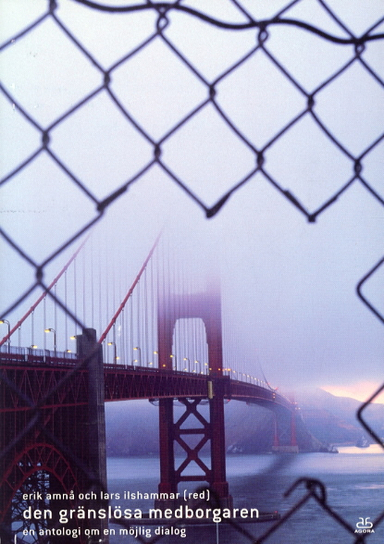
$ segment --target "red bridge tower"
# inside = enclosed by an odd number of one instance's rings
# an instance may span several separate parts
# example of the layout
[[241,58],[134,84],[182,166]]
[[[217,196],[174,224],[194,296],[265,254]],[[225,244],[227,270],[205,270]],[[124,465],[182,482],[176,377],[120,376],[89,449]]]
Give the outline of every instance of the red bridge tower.
[[[177,493],[178,483],[185,481],[206,481],[223,507],[231,507],[232,501],[226,479],[224,412],[224,391],[229,378],[223,374],[221,304],[220,291],[217,286],[210,286],[205,292],[183,295],[168,294],[160,297],[158,308],[158,337],[159,369],[164,372],[171,372],[173,365],[172,350],[173,334],[177,320],[185,318],[201,318],[204,323],[208,348],[209,372],[207,379],[207,397],[209,401],[209,422],[197,409],[203,399],[178,399],[186,407],[183,414],[176,422],[174,416],[174,398],[160,399],[159,420],[160,444],[160,476],[159,493],[164,493],[170,496]],[[179,467],[175,468],[174,447],[175,441],[186,451],[186,457]],[[200,451],[206,443],[210,443],[211,468],[207,466],[199,456]],[[191,462],[195,462],[201,470],[201,475],[187,475],[183,472]],[[189,416],[194,416],[202,426],[192,428],[182,428],[183,424]],[[189,446],[182,437],[191,434],[202,437],[194,447]],[[172,507],[172,500],[168,503]]]

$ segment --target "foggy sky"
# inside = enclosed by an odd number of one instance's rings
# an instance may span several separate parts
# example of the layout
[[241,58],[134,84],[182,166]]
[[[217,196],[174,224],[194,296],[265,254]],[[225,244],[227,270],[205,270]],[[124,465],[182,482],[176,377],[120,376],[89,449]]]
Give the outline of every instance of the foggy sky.
[[[160,229],[166,226],[175,248],[187,249],[191,274],[209,260],[216,262],[221,273],[224,327],[236,340],[235,353],[245,372],[263,371],[273,386],[312,385],[344,388],[363,381],[378,385],[382,382],[383,326],[355,295],[356,284],[382,257],[383,207],[360,183],[356,182],[312,224],[259,172],[234,193],[219,213],[208,221],[202,209],[157,165],[153,165],[108,209],[91,244],[95,263],[108,261],[124,272],[128,282],[134,278]],[[112,89],[148,136],[144,137],[126,120],[104,91],[51,131],[50,148],[98,200],[105,198],[153,160],[153,148],[148,139],[159,140],[185,115],[207,99],[207,89],[157,37],[151,45],[112,72]],[[46,128],[72,106],[101,85],[101,74],[49,19],[31,33],[3,50],[0,59],[4,86],[42,128]],[[1,219],[6,232],[37,264],[43,261],[96,215],[94,203],[59,168],[45,151],[1,187]],[[162,161],[208,207],[255,169],[255,156],[208,104],[162,144]],[[260,51],[216,85],[218,104],[256,148],[263,146],[305,107],[305,98]],[[267,150],[265,169],[285,189],[291,190],[308,210],[316,210],[352,177],[353,162],[328,140],[308,114]],[[353,156],[359,156],[382,132],[383,88],[357,63],[316,97],[316,112]],[[154,31],[155,16],[152,12],[130,15],[103,15],[72,2],[59,2],[58,16],[105,69],[113,65]],[[172,14],[166,35],[200,71],[202,77],[211,83],[255,45],[255,31],[226,32],[180,14]],[[351,58],[353,47],[334,46],[305,32],[286,27],[272,28],[266,45],[309,93]],[[40,133],[0,94],[2,117],[2,179],[40,147]],[[1,309],[5,309],[34,282],[34,269],[1,239]],[[333,1],[329,2],[352,30],[361,34],[381,15],[382,2],[371,2],[369,8],[358,2]],[[3,43],[45,10],[46,1],[4,3]],[[301,1],[285,15],[310,20],[333,34],[342,35],[342,29],[313,2]],[[382,142],[364,161],[366,179],[380,194],[384,146]],[[245,18],[229,3],[194,2],[189,3],[224,20],[241,21]],[[364,58],[384,78],[383,41],[368,45]],[[383,271],[379,271],[364,289],[370,299],[382,309]],[[77,246],[78,242],[47,266],[46,277],[50,281]],[[269,17],[288,2],[269,3],[260,1],[258,17]],[[37,291],[6,318],[14,323],[39,295]],[[241,2],[251,11],[253,2]],[[91,265],[87,274],[98,274]]]

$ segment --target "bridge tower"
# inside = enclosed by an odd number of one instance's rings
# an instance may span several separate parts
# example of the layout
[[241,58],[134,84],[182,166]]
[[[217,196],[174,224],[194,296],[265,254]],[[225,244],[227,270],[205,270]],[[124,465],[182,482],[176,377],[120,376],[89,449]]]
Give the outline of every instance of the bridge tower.
[[[222,507],[232,507],[232,500],[226,479],[226,458],[224,418],[224,393],[229,377],[223,375],[221,304],[220,290],[218,283],[209,285],[206,291],[192,294],[168,294],[159,297],[158,312],[158,358],[160,372],[172,372],[173,364],[172,352],[173,334],[177,320],[188,318],[200,318],[204,322],[208,347],[209,373],[207,377],[207,394],[205,399],[178,399],[186,407],[183,415],[176,421],[174,417],[174,398],[159,399],[160,475],[159,493],[164,493],[170,496],[176,493],[179,482],[206,481]],[[176,442],[185,450],[186,458],[178,468],[175,467],[174,448]],[[207,466],[199,456],[202,447],[208,443],[210,447],[210,467]],[[198,410],[199,403],[209,398],[209,422]],[[201,470],[201,475],[186,475],[184,471],[191,462],[195,462]],[[185,435],[194,435],[201,438],[194,447],[187,444],[184,439]],[[201,424],[197,427],[182,427],[187,418],[192,416]],[[174,506],[171,500],[167,505]]]
[[[13,542],[13,534],[18,533],[21,538],[23,530],[29,531],[28,543],[43,540],[38,531],[47,531],[43,535],[64,527],[77,530],[80,535],[69,540],[81,544],[88,542],[83,529],[91,528],[103,534],[104,527],[99,520],[83,522],[75,520],[60,526],[58,512],[62,509],[76,508],[79,503],[79,493],[94,491],[90,502],[85,503],[87,507],[98,508],[104,505],[100,493],[106,486],[105,433],[104,410],[104,373],[101,347],[96,341],[96,332],[92,329],[86,329],[78,338],[78,360],[74,361],[39,355],[36,350],[27,350],[27,355],[20,354],[19,361],[3,352],[0,379],[0,451],[2,451],[0,485],[0,533],[2,542]],[[68,537],[57,532],[53,542],[60,544],[68,543]],[[45,520],[34,517],[36,510],[47,512]],[[103,537],[102,543],[108,543],[108,537]]]

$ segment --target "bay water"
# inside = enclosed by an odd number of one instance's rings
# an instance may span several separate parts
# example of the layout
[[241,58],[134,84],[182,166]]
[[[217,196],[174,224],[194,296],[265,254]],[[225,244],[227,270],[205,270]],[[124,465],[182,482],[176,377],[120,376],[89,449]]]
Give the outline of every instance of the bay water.
[[[235,508],[256,508],[261,512],[278,511],[282,518],[308,493],[304,482],[299,479],[306,478],[320,480],[325,487],[327,505],[358,533],[350,534],[332,514],[326,511],[312,498],[295,511],[284,524],[264,540],[269,544],[352,544],[359,534],[366,534],[368,544],[384,544],[384,522],[375,524],[375,520],[384,510],[384,452],[378,445],[372,445],[368,448],[340,447],[338,454],[322,453],[256,455],[227,455],[227,478]],[[152,526],[142,526],[139,519],[131,522],[131,536],[120,532],[121,526],[112,523],[109,527],[117,532],[110,535],[110,544],[137,542],[136,535],[150,542],[155,536],[162,535],[159,543],[198,544],[248,544],[267,532],[275,522],[244,523],[234,527],[226,523],[212,523],[198,526],[186,525],[184,530],[172,535],[166,533],[167,525],[155,522]],[[145,498],[133,499],[124,499],[124,493],[158,493],[159,471],[159,460],[155,457],[108,458],[108,493],[119,493],[120,499],[112,499],[111,503],[126,508],[139,508],[143,513],[154,507],[153,501]],[[197,484],[179,484],[179,491],[197,489]],[[283,495],[295,482],[299,482],[289,496]]]

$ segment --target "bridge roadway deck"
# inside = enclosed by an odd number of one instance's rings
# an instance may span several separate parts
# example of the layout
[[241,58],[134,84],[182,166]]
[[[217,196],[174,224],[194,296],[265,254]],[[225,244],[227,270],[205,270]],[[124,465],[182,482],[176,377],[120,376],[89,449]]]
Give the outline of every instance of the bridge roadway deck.
[[[227,376],[215,377],[211,375],[191,373],[183,371],[161,370],[151,367],[145,367],[117,364],[104,364],[105,402],[112,401],[139,399],[180,398],[208,398],[208,383],[212,382],[213,394],[218,379],[224,387],[224,398],[262,405],[271,409],[281,408],[291,410],[293,406],[289,400],[275,391],[255,384],[234,380]],[[86,404],[88,382],[86,365],[81,361],[74,358],[28,355],[20,355],[0,353],[0,368],[5,380],[1,380],[5,386],[0,411],[10,411],[29,410],[33,404],[43,408],[70,406]],[[14,385],[7,388],[7,382]]]

